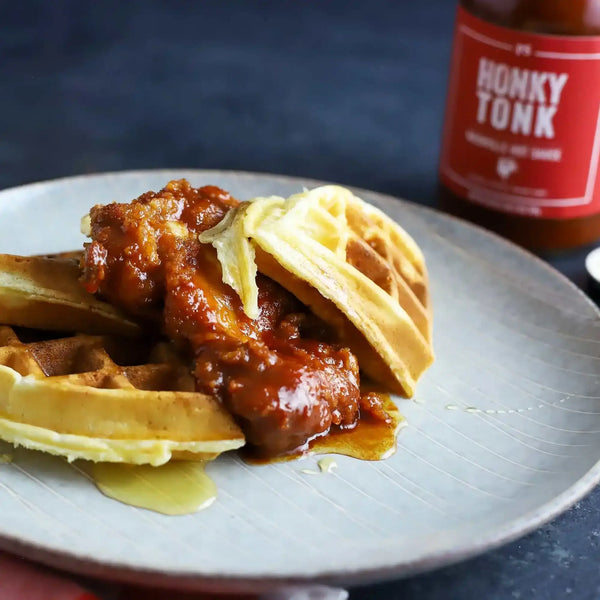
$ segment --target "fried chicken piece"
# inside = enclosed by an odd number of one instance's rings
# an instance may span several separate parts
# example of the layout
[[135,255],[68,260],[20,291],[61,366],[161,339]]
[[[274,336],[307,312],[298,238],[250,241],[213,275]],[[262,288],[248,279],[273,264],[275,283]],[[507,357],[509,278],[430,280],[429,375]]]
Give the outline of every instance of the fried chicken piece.
[[221,220],[228,210],[239,203],[230,194],[212,185],[195,189],[185,180],[170,182],[160,193],[147,192],[129,204],[116,203],[94,206],[90,212],[92,242],[87,244],[83,264],[84,270],[83,281],[87,290],[92,293],[99,291],[109,300],[134,314],[143,313],[149,308],[161,305],[165,295],[163,265],[163,259],[174,239],[194,241],[197,234],[214,226]]
[[186,180],[169,183],[160,193],[149,192],[130,203],[94,207],[90,213],[92,242],[87,245],[83,263],[83,281],[89,291],[99,292],[113,303],[135,314],[147,315],[160,310],[163,330],[172,339],[189,350],[195,361],[194,373],[198,390],[219,397],[241,424],[248,442],[265,454],[275,455],[297,448],[313,437],[327,432],[331,426],[352,427],[358,417],[360,395],[358,363],[349,350],[304,337],[303,330],[315,330],[314,319],[295,298],[273,281],[259,274],[257,280],[259,291],[259,317],[253,321],[244,312],[239,297],[222,279],[221,267],[212,246],[199,243],[196,235],[218,223],[237,200],[216,187],[192,188]]

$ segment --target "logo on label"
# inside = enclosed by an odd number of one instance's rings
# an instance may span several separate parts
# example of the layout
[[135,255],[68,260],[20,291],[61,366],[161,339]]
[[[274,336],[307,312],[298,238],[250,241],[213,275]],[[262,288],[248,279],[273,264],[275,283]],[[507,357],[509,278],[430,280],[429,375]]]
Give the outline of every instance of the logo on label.
[[518,163],[513,158],[507,157],[499,157],[498,160],[496,170],[499,176],[504,180],[508,179],[510,176],[518,170]]

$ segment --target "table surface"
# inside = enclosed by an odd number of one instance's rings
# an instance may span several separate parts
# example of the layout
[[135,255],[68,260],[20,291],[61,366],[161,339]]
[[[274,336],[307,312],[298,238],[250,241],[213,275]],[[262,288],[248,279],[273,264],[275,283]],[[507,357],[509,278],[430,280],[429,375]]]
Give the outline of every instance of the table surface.
[[[393,0],[305,2],[210,0],[199,2],[120,1],[84,2],[73,0],[0,2],[0,125],[0,188],[86,172],[173,167],[214,168],[281,173],[333,181],[379,191],[435,206],[439,145],[455,4],[452,0],[413,2]],[[481,598],[596,598],[600,596],[600,489],[594,491],[561,517],[520,540],[466,562],[412,578],[351,590],[351,600]],[[585,286],[584,251],[550,262],[579,285]]]

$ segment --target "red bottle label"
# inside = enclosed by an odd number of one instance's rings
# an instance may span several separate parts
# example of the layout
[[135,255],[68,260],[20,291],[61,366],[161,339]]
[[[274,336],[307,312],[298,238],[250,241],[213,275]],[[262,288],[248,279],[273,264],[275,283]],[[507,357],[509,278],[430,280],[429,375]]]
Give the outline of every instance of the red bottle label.
[[458,8],[440,167],[441,181],[459,196],[500,211],[527,216],[559,219],[585,216],[600,212],[600,177],[598,173],[600,154],[600,37],[584,37],[540,35],[492,25]]

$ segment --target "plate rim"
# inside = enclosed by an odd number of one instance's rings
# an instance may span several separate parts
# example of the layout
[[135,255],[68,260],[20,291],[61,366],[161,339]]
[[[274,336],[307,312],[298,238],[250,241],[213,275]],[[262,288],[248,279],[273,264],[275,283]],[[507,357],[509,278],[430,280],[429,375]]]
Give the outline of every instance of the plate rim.
[[[61,550],[39,543],[24,541],[19,537],[0,532],[0,548],[53,567],[88,576],[107,578],[140,585],[165,586],[173,589],[215,591],[259,591],[290,583],[320,582],[341,585],[356,585],[410,576],[458,563],[504,545],[528,534],[561,515],[592,491],[600,482],[600,454],[597,461],[577,480],[549,501],[528,512],[487,531],[469,544],[450,550],[435,550],[422,553],[411,560],[391,561],[382,566],[347,570],[327,570],[290,577],[260,574],[250,577],[224,573],[218,575],[186,570],[165,572],[155,568],[124,566]],[[332,184],[346,186],[359,195],[366,194],[384,204],[391,201],[407,204],[416,212],[430,213],[441,219],[469,228],[506,246],[527,260],[533,260],[551,276],[561,280],[591,309],[590,318],[600,318],[600,309],[585,292],[563,274],[541,258],[498,235],[472,223],[442,212],[435,208],[389,194],[352,185],[293,175],[255,171],[174,167],[170,168],[122,170],[81,174],[31,182],[0,190],[0,203],[4,200],[4,196],[18,191],[24,193],[31,189],[64,185],[75,182],[112,177],[129,177],[166,174],[167,179],[177,173],[206,177],[211,175],[268,179],[313,186]]]

